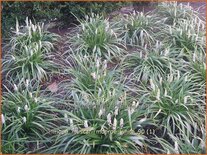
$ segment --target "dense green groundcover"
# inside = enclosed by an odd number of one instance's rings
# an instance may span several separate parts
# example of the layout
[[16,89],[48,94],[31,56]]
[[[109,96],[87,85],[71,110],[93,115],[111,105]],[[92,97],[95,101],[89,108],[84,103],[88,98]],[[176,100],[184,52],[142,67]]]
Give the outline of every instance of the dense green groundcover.
[[[96,14],[103,4],[108,10],[103,10],[106,12],[113,8],[123,5],[123,3],[89,3],[65,2],[61,3],[53,2],[48,3],[38,2],[29,3],[17,2],[11,3],[3,2],[3,26],[7,26],[8,22],[15,23],[10,39],[3,48],[3,99],[1,121],[2,119],[2,153],[78,153],[82,154],[91,153],[165,153],[173,154],[206,153],[206,132],[205,127],[206,105],[205,100],[206,94],[205,90],[206,86],[206,32],[205,21],[199,18],[198,12],[193,10],[189,5],[184,5],[173,2],[159,3],[156,9],[147,13],[133,11],[128,14],[120,14],[110,19],[102,14]],[[80,17],[74,14],[67,17],[77,20],[77,25],[71,29],[69,33],[64,36],[49,32],[42,23],[37,22],[44,16],[62,18],[66,16],[65,12],[66,8],[84,11]],[[86,5],[93,6],[97,9],[86,14]],[[23,10],[18,18],[13,18],[14,13]],[[39,18],[35,23],[31,18],[33,17]],[[8,10],[15,5],[17,10]],[[10,15],[5,14],[5,10],[10,11]],[[24,7],[32,8],[25,11]],[[31,16],[30,11],[34,11]],[[62,79],[55,82],[58,78]]]

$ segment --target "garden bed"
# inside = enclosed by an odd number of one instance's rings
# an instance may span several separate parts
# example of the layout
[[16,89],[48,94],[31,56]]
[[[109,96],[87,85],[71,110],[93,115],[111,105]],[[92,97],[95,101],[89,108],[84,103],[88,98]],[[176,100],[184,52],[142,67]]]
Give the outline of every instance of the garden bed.
[[191,7],[183,3],[165,2],[141,7],[136,7],[134,11],[132,6],[125,7],[106,16],[95,14],[87,15],[83,18],[77,18],[79,24],[70,26],[66,28],[51,28],[47,31],[41,23],[34,23],[27,18],[24,26],[20,26],[16,20],[16,28],[12,37],[6,45],[3,57],[3,88],[2,123],[2,153],[78,153],[82,154],[95,153],[168,153],[176,154],[181,153],[206,153],[205,111],[206,105],[205,101],[206,93],[206,34],[205,19],[200,10],[196,11],[197,6],[204,3],[190,3]]

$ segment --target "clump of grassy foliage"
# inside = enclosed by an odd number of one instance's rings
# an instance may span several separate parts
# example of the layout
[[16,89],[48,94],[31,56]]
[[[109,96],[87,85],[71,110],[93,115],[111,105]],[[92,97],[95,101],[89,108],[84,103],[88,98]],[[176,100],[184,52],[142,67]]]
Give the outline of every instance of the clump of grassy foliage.
[[123,41],[126,45],[135,46],[140,46],[144,47],[145,46],[149,46],[154,45],[152,44],[156,42],[156,36],[155,32],[157,32],[160,28],[161,24],[162,25],[160,21],[157,17],[150,14],[151,13],[145,14],[142,12],[136,12],[134,11],[133,13],[124,15],[125,16],[117,18],[118,24],[121,29],[120,32],[120,36],[121,36]]
[[53,63],[49,60],[49,56],[54,47],[58,40],[59,36],[55,34],[45,31],[43,25],[37,24],[33,24],[30,19],[30,21],[29,22],[27,17],[26,21],[26,25],[21,28],[20,28],[17,20],[16,26],[16,30],[14,35],[11,39],[8,45],[9,47],[9,52],[5,53],[5,55],[3,59],[3,71],[6,75],[6,77],[10,77],[14,79],[17,77],[27,79],[31,79],[36,78],[41,81],[42,80],[47,77],[47,71],[52,71],[54,68],[54,63]]
[[[143,152],[144,148],[147,144],[148,139],[143,135],[135,132],[136,128],[144,125],[148,120],[145,118],[143,118],[143,112],[142,108],[138,106],[138,102],[133,104],[128,102],[124,96],[124,92],[117,87],[112,95],[106,97],[102,94],[98,94],[100,95],[94,99],[88,98],[84,98],[73,92],[74,105],[74,109],[70,111],[62,111],[62,118],[65,123],[61,127],[56,129],[61,131],[56,137],[54,145],[50,148],[44,151],[44,153],[80,153],[84,154],[91,153],[139,153]],[[106,91],[102,91],[103,93]]]
[[57,34],[51,33],[46,30],[45,31],[44,24],[42,23],[32,23],[32,21],[27,18],[26,17],[25,24],[27,24],[23,26],[19,26],[19,23],[17,19],[16,22],[16,30],[12,33],[14,33],[11,38],[10,41],[9,46],[11,47],[11,51],[20,50],[25,46],[29,46],[36,43],[41,43],[42,45],[42,50],[43,48],[46,52],[50,52],[53,49],[55,44],[58,41],[59,37]]
[[123,55],[125,46],[122,44],[121,39],[119,37],[117,32],[119,28],[112,26],[114,25],[109,22],[109,19],[104,19],[103,16],[93,14],[90,16],[86,16],[84,21],[79,19],[80,24],[81,25],[76,28],[78,29],[76,33],[68,36],[68,43],[70,46],[74,51],[88,54],[92,55],[106,58],[110,60],[113,57],[118,58]]
[[57,109],[52,106],[53,101],[46,97],[40,96],[41,92],[39,86],[39,84],[29,80],[23,81],[25,80],[20,80],[21,82],[17,85],[13,83],[13,90],[8,89],[5,85],[6,92],[3,93],[3,99],[2,112],[3,110],[2,118],[3,116],[2,125],[2,145],[4,153],[23,153],[31,151],[34,149],[38,149],[42,146],[47,142],[49,137],[47,135],[50,131],[58,126],[56,122],[59,119],[57,113]]
[[195,18],[199,18],[199,12],[193,9],[189,4],[188,2],[188,5],[183,5],[182,3],[178,4],[177,2],[166,2],[168,3],[163,2],[158,4],[158,8],[155,11],[155,12],[159,17],[164,19],[165,24],[172,25],[177,25],[178,21],[181,20],[194,20]]

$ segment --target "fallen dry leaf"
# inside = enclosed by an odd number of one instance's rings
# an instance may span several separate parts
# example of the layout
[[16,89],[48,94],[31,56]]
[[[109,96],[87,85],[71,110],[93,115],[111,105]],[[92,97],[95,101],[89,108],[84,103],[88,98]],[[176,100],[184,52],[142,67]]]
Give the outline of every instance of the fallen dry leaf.
[[55,92],[58,90],[58,84],[55,82],[57,81],[54,82],[47,87],[50,91],[54,93]]

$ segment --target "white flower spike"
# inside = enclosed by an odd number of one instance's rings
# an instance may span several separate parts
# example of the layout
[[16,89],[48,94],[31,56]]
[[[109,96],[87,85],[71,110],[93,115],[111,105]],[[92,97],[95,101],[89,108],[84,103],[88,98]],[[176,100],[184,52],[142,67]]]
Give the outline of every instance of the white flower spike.
[[36,104],[38,100],[38,99],[35,97],[34,100]]
[[1,114],[2,125],[3,124],[5,123],[5,118],[3,114]]
[[120,128],[123,128],[124,124],[124,121],[122,117],[120,120]]
[[94,72],[92,73],[91,74],[92,77],[95,81],[97,78],[96,73]]
[[84,122],[84,127],[86,128],[90,127],[88,125],[88,121],[86,119]]
[[17,113],[20,113],[21,108],[19,106],[17,109]]
[[24,108],[27,113],[29,110],[29,109],[28,105],[25,105]]
[[111,122],[111,113],[110,113],[107,115],[107,119],[108,125],[109,125],[113,124]]
[[16,84],[14,84],[14,91],[18,91],[18,88]]
[[154,89],[155,91],[155,86],[152,79],[150,79],[150,85],[153,91]]
[[115,107],[115,110],[114,115],[117,116],[118,114],[118,107]]
[[73,127],[73,119],[69,119],[70,125],[70,127]]
[[27,120],[26,117],[21,118],[23,119],[23,123],[26,123]]
[[116,130],[117,124],[117,120],[118,119],[114,118],[112,129],[115,130]]
[[98,114],[99,118],[103,115],[103,109],[101,108]]
[[159,102],[160,98],[160,89],[158,89],[157,92],[156,98]]
[[68,116],[65,112],[64,116],[64,120],[68,123]]
[[26,80],[26,85],[27,89],[29,85],[29,80],[27,78]]
[[31,92],[29,92],[29,93],[30,98],[34,97],[33,96]]

